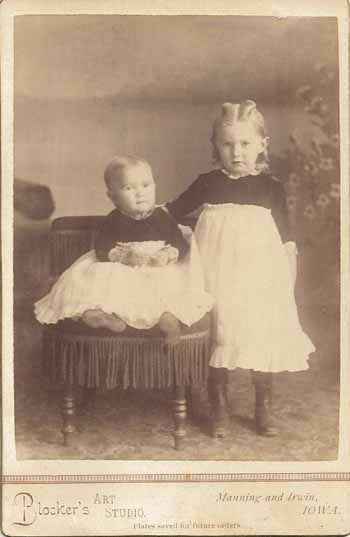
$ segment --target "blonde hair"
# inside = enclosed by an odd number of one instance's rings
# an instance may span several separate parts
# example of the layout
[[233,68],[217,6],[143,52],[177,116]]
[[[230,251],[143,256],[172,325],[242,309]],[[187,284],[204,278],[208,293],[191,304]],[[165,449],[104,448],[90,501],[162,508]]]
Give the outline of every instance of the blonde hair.
[[104,180],[106,185],[109,190],[112,185],[113,181],[120,178],[121,172],[126,169],[135,166],[142,166],[149,169],[152,174],[152,170],[150,164],[145,160],[135,156],[129,155],[123,155],[121,156],[117,155],[112,158],[105,169],[104,174]]
[[[233,125],[239,121],[248,121],[252,123],[256,129],[257,133],[263,138],[267,138],[267,133],[265,121],[263,116],[257,108],[256,103],[252,100],[245,100],[240,103],[231,103],[227,102],[222,105],[221,115],[216,118],[213,125],[211,140],[213,147],[213,157],[215,162],[219,162],[219,156],[216,144],[216,140],[218,133],[222,128]],[[270,172],[267,146],[259,156],[256,165],[257,171],[262,172]]]

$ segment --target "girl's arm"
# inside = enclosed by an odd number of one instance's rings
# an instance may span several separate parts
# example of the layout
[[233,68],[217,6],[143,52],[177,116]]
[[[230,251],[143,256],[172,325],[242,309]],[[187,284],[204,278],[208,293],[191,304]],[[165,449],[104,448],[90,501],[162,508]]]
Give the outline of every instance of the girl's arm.
[[291,271],[293,286],[296,282],[297,272],[297,249],[291,229],[288,214],[284,185],[279,180],[273,180],[272,187],[272,204],[271,211],[280,234],[282,241],[284,244],[287,256],[289,261]]
[[297,248],[295,242],[289,241],[285,243],[285,247],[291,271],[293,285],[294,287],[296,283],[297,273]]
[[170,214],[177,220],[181,219],[183,217],[188,215],[200,207],[206,200],[206,183],[205,176],[201,175],[191,184],[189,188],[182,193],[178,198],[171,202],[165,205]]

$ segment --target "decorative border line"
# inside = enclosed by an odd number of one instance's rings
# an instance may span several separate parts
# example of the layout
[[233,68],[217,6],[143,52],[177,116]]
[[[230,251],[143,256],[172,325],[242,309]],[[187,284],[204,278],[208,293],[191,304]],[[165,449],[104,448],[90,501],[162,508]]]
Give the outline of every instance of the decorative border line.
[[330,473],[209,473],[187,474],[177,474],[173,473],[165,474],[127,474],[63,475],[58,474],[54,475],[2,475],[2,483],[6,485],[21,484],[73,484],[102,483],[169,483],[228,482],[252,482],[315,481],[350,481],[350,472],[332,472]]

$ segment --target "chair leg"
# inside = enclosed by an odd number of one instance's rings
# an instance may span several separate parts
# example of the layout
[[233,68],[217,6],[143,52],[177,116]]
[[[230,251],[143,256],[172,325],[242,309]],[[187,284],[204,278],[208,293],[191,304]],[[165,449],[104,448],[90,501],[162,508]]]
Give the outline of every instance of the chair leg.
[[71,446],[73,437],[76,431],[75,422],[75,399],[74,394],[73,387],[72,383],[68,382],[65,385],[63,398],[62,405],[62,410],[63,426],[62,430],[64,442],[64,446]]
[[182,449],[184,439],[186,432],[185,426],[187,414],[186,409],[186,390],[184,386],[176,386],[175,391],[175,397],[173,403],[173,413],[175,425],[174,437],[175,441],[175,449],[178,450]]

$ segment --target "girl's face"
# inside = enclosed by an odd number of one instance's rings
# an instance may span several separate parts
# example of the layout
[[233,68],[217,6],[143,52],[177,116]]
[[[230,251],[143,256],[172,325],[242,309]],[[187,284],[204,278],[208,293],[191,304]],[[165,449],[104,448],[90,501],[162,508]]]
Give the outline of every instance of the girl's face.
[[248,175],[256,171],[256,164],[258,157],[267,147],[268,139],[261,136],[251,122],[247,121],[237,121],[232,125],[222,127],[217,134],[214,143],[219,155],[220,161],[223,167],[228,171],[237,176]]
[[139,165],[135,165],[123,169],[114,180],[109,187],[107,194],[116,207],[120,208],[124,212],[133,216],[143,214],[154,208],[155,202],[155,185],[151,170],[147,166]]

